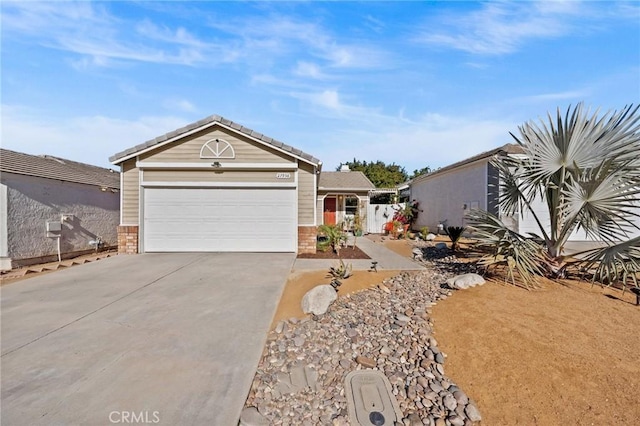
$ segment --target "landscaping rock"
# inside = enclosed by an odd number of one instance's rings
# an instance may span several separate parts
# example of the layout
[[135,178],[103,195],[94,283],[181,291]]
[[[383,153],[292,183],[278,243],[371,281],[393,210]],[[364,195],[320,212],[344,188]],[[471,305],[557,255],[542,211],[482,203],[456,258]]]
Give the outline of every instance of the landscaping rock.
[[240,421],[240,426],[266,426],[270,425],[269,420],[260,413],[256,407],[251,406],[244,408],[241,414]]
[[348,425],[348,412],[344,384],[345,377],[351,371],[364,368],[374,368],[384,373],[391,384],[391,391],[399,404],[402,415],[397,424],[426,425],[470,425],[480,414],[467,397],[444,373],[445,358],[432,335],[431,308],[437,301],[451,295],[452,290],[440,287],[452,274],[434,265],[422,272],[404,273],[384,281],[382,287],[366,290],[339,298],[332,303],[330,312],[312,320],[287,320],[269,335],[246,403],[247,407],[257,407],[260,413],[273,424],[292,425]]
[[436,243],[434,247],[438,250],[442,250],[441,251],[449,249],[448,248],[445,242],[438,242],[440,243]]
[[431,241],[435,240],[436,236],[436,235],[432,233],[428,233],[426,237],[426,241]]
[[477,422],[481,421],[481,416],[477,408],[474,404],[470,403],[466,406],[465,411],[466,417],[473,422]]
[[375,368],[377,364],[375,360],[374,359],[363,356],[360,356],[356,357],[356,362],[364,367],[369,368]]
[[412,250],[413,258],[414,259],[422,259],[423,257],[423,253],[421,249],[416,247]]
[[478,285],[482,285],[486,282],[483,277],[477,274],[473,273],[469,273],[467,274],[459,275],[455,277],[451,278],[446,281],[449,286],[453,288],[462,289],[466,289]]
[[302,300],[302,309],[304,313],[311,313],[315,315],[323,315],[327,311],[329,307],[337,298],[337,292],[329,285],[320,285],[315,287],[305,294]]

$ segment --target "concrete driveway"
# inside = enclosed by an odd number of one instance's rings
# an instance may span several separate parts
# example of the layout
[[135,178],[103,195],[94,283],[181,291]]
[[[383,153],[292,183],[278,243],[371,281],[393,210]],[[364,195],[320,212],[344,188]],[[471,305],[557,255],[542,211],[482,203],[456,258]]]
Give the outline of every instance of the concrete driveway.
[[266,338],[267,331],[294,260],[294,254],[263,254],[191,253],[187,254],[152,254],[114,257],[4,286],[1,290],[1,329],[2,425],[100,425],[138,423],[177,425],[236,425],[250,387]]

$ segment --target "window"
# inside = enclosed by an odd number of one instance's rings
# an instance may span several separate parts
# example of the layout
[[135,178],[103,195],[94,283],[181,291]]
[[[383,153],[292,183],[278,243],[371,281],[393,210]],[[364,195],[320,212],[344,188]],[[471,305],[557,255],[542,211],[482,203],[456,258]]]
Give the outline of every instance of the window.
[[346,197],[345,200],[345,214],[349,216],[355,216],[358,212],[358,198],[356,197],[350,196],[352,197]]

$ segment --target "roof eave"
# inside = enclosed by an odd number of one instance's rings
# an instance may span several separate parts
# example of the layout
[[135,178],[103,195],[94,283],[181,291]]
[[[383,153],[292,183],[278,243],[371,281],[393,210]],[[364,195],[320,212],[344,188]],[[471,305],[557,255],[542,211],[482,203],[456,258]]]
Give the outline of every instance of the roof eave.
[[333,187],[335,188],[322,187],[318,187],[318,190],[327,191],[357,191],[361,192],[373,190],[374,188],[366,187],[368,188],[339,188]]
[[[233,127],[233,124],[228,125],[219,120],[214,120],[191,129],[187,131],[173,136],[161,142],[154,144],[150,144],[153,140],[148,141],[144,143],[122,152],[126,154],[118,158],[118,154],[110,157],[109,160],[112,164],[116,165],[145,153],[166,145],[185,137],[198,132],[217,125],[235,133],[239,134],[252,140],[291,157],[307,163],[316,167],[320,167],[322,163],[319,159],[309,156],[313,159],[308,159],[289,151],[284,150],[273,144],[271,144]],[[130,154],[126,152],[131,151]]]

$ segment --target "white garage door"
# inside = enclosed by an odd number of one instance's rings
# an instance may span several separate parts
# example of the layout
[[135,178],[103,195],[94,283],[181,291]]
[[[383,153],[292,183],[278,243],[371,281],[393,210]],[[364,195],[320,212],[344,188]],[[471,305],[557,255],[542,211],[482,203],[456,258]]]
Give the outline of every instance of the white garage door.
[[297,218],[295,188],[274,189],[202,188],[145,188],[144,193],[144,218],[143,239],[145,252],[219,251],[224,252],[296,252]]

